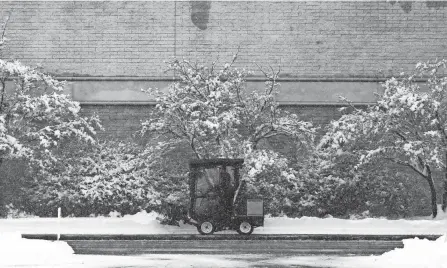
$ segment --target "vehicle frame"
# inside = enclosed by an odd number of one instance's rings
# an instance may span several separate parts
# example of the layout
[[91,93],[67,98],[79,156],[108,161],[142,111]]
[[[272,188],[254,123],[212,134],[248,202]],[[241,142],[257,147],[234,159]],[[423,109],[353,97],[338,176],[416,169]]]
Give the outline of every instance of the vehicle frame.
[[[252,233],[255,227],[264,226],[264,206],[262,198],[248,198],[244,196],[245,192],[245,183],[241,181],[240,170],[243,167],[244,159],[239,159],[217,158],[215,159],[209,159],[193,160],[189,162],[189,183],[190,203],[187,219],[188,223],[195,225],[200,233],[205,235],[209,235],[215,232],[225,230],[236,230],[239,234],[248,235]],[[209,190],[205,195],[198,195],[198,184],[199,180],[206,181],[203,179],[204,169],[212,171],[216,169],[224,170],[232,169],[232,184],[229,194],[230,198],[224,199],[223,194],[215,192],[210,185]],[[200,213],[198,203],[214,204],[209,210],[205,210]],[[217,179],[213,176],[214,182],[221,183],[221,178]],[[223,205],[226,201],[227,206]]]

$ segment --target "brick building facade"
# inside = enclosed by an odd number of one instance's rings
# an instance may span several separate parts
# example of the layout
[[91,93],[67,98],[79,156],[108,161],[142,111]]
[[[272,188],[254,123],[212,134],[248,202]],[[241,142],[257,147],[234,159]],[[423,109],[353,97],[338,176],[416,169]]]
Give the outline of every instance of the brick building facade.
[[139,90],[145,87],[165,87],[173,80],[173,74],[165,71],[165,61],[176,57],[206,63],[217,60],[223,64],[239,49],[239,58],[235,66],[255,70],[255,75],[248,80],[254,88],[263,84],[255,63],[261,66],[281,66],[283,90],[278,100],[294,109],[304,118],[317,123],[324,123],[337,116],[338,95],[343,95],[358,103],[366,103],[374,101],[374,92],[380,91],[380,82],[403,71],[411,70],[416,62],[447,57],[447,2],[441,1],[224,1],[111,1],[14,1],[0,3],[0,18],[10,17],[6,31],[9,40],[5,54],[33,66],[41,66],[44,70],[70,82],[68,90],[81,104],[85,114],[96,112],[101,116],[107,135],[124,137],[137,130],[154,102]]

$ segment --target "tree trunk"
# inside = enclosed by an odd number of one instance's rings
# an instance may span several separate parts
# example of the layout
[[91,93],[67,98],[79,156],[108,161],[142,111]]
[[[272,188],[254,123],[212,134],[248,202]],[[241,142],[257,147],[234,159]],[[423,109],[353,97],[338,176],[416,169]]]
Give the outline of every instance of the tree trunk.
[[[442,205],[442,211],[444,212],[446,211],[447,203],[447,165],[444,170],[444,179],[443,184]],[[447,151],[445,157],[445,164],[447,164]]]
[[445,176],[443,184],[443,188],[442,203],[442,211],[445,212],[446,212],[447,202],[447,170],[445,173]]
[[432,176],[431,169],[428,167],[430,166],[426,166],[427,171],[427,175],[425,178],[429,184],[431,196],[431,206],[433,218],[436,218],[437,214],[437,198],[436,191],[434,183]]
[[[6,209],[4,199],[4,190],[3,184],[4,182],[0,180],[0,218],[2,217],[6,217]],[[3,158],[0,158],[0,169],[1,167],[3,162]]]

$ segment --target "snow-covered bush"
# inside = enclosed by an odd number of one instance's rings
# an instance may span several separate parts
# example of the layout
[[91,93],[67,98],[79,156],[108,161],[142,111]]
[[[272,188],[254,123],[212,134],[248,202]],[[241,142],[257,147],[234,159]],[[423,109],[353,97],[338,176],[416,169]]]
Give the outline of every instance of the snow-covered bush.
[[433,62],[419,63],[411,75],[402,74],[402,77],[389,79],[383,84],[384,93],[379,95],[378,102],[362,110],[351,105],[353,112],[345,114],[338,120],[331,123],[328,133],[323,140],[322,147],[335,151],[344,150],[356,154],[359,158],[358,166],[371,163],[381,164],[385,160],[409,169],[413,171],[428,183],[431,194],[431,206],[433,217],[437,215],[437,200],[434,173],[436,168],[444,171],[443,198],[443,211],[447,205],[447,133],[447,104],[446,93],[447,89],[446,64],[445,60]]
[[410,209],[411,200],[419,201],[421,197],[414,193],[414,189],[410,189],[411,184],[405,174],[398,172],[397,173],[388,167],[355,169],[356,159],[348,155],[341,155],[325,164],[321,164],[321,168],[312,174],[301,172],[302,176],[300,191],[292,198],[296,203],[299,208],[299,215],[312,216],[323,216],[327,214],[338,217],[349,217],[353,215],[359,215],[368,210],[371,216],[385,216],[389,217],[412,216],[415,210]]
[[6,205],[6,211],[7,209],[6,218],[34,218],[37,216],[25,212],[20,209],[15,208],[13,204],[8,204],[10,205]]
[[257,149],[255,153],[246,158],[245,173],[247,196],[262,197],[265,202],[265,212],[274,216],[285,215],[292,217],[307,216],[314,216],[323,217],[327,215],[348,218],[353,215],[360,215],[368,210],[372,216],[385,216],[389,217],[410,216],[415,215],[409,207],[411,200],[420,200],[420,196],[415,195],[414,191],[404,188],[407,183],[404,174],[397,174],[386,168],[375,170],[353,170],[356,162],[348,156],[344,155],[330,161],[323,159],[321,155],[309,156],[306,162],[293,162],[289,159],[276,153]]
[[289,160],[284,156],[272,151],[264,150],[254,150],[245,158],[244,173],[244,178],[247,184],[246,191],[248,196],[257,197],[262,197],[264,201],[266,214],[277,215],[293,210],[291,202],[289,198],[295,192],[299,191],[299,182],[295,171],[290,166]]
[[140,146],[132,142],[114,141],[106,141],[89,148],[72,144],[65,151],[65,160],[51,172],[43,173],[28,190],[30,199],[24,208],[43,216],[55,215],[57,207],[61,207],[66,214],[76,216],[107,215],[114,211],[123,214],[133,214],[143,210],[162,210],[165,203],[167,188],[175,190],[183,184],[179,183],[175,184],[162,177],[154,176],[152,172],[152,156]]

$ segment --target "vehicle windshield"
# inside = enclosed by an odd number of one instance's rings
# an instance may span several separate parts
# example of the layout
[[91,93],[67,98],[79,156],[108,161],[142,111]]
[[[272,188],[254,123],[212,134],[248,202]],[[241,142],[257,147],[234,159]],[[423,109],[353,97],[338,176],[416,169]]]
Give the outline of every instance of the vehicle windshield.
[[[211,215],[223,215],[225,207],[225,205],[221,198],[223,198],[222,191],[221,179],[222,179],[221,167],[216,167],[214,168],[204,168],[199,170],[196,182],[195,201],[194,208],[196,215],[201,216],[207,217]],[[234,184],[234,173],[233,168],[227,167],[226,170],[229,176],[228,187],[231,188]]]
[[[215,167],[213,168],[200,169],[199,172],[196,183],[196,197],[201,197],[214,192],[217,188],[221,182],[220,181],[221,177],[220,172],[221,167]],[[234,186],[234,172],[232,168],[228,167],[227,166],[226,171],[230,176],[231,180],[230,183]]]

